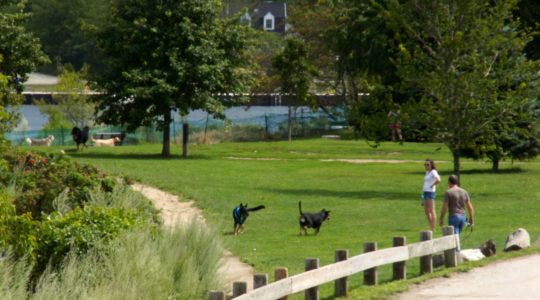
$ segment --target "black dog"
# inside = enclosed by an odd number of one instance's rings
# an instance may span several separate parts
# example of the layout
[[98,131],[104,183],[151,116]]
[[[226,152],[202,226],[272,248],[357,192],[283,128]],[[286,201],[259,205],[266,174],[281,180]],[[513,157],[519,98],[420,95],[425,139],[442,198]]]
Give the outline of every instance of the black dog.
[[494,241],[490,239],[491,240],[488,240],[479,247],[480,250],[484,256],[489,257],[495,255],[496,255],[496,246]]
[[79,146],[82,145],[81,150],[85,148],[86,146],[86,142],[88,141],[89,133],[89,127],[85,126],[82,131],[80,128],[76,127],[73,128],[71,134],[72,132],[72,135],[73,139],[77,146],[77,151],[79,150]]
[[299,202],[299,207],[300,217],[299,221],[300,225],[300,235],[305,234],[303,235],[307,235],[307,228],[315,228],[315,234],[318,234],[321,226],[322,226],[323,222],[330,219],[330,211],[323,209],[317,213],[303,213],[302,211],[301,202]]
[[243,205],[241,202],[240,205],[237,207],[233,209],[234,229],[234,234],[237,235],[241,233],[244,229],[244,225],[243,225],[249,215],[249,212],[253,211],[257,211],[266,207],[264,205],[260,205],[256,207],[252,208],[248,208],[248,204]]

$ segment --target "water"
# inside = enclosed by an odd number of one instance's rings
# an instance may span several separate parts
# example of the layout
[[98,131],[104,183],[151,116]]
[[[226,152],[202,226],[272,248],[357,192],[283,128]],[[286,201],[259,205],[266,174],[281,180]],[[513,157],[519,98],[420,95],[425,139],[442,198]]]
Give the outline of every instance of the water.
[[[241,120],[249,121],[250,120],[259,119],[267,115],[287,115],[289,109],[285,106],[255,106],[247,107],[241,106],[239,107],[233,107],[226,110],[225,113],[227,119],[238,122],[245,123]],[[19,111],[25,118],[28,122],[28,131],[34,131],[41,130],[48,120],[48,116],[40,112],[37,106],[33,105],[21,105]],[[190,113],[187,118],[189,123],[202,123],[206,121],[207,113],[201,110],[195,110]],[[299,108],[297,114],[301,113],[302,109],[306,114],[311,112],[310,108],[305,107]],[[180,121],[180,115],[175,115],[174,117],[175,121]]]

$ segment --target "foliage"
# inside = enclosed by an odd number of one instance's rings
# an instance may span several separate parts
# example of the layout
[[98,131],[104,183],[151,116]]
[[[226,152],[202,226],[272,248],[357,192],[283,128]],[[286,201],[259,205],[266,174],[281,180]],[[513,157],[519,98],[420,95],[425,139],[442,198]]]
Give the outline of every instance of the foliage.
[[506,1],[493,4],[485,2],[456,2],[448,3],[444,1],[420,2],[412,1],[401,3],[397,1],[387,1],[388,6],[384,12],[388,22],[395,31],[402,34],[399,45],[400,55],[396,62],[397,74],[403,79],[404,87],[421,90],[422,99],[411,99],[416,105],[411,105],[412,110],[404,113],[413,119],[424,121],[420,128],[424,134],[444,143],[452,151],[454,159],[454,172],[459,175],[460,167],[460,149],[480,136],[492,144],[497,137],[497,128],[503,128],[515,124],[513,115],[526,116],[516,109],[528,103],[530,94],[535,94],[535,85],[530,83],[536,81],[537,63],[526,59],[522,52],[529,39],[528,31],[518,31],[518,24],[512,17],[512,11],[517,1]]
[[123,231],[131,228],[141,222],[135,213],[126,210],[110,208],[88,207],[83,208],[77,208],[64,215],[53,213],[40,223],[39,229],[36,233],[38,246],[35,253],[31,253],[36,260],[35,268],[35,272],[41,273],[49,263],[55,268],[62,262],[67,254],[70,253],[77,255],[81,255],[85,253],[90,249],[100,243],[111,241]]
[[56,71],[55,68],[64,65],[71,65],[76,70],[80,70],[86,64],[92,64],[98,67],[101,65],[96,55],[96,42],[91,37],[92,24],[100,24],[106,21],[106,0],[94,0],[90,1],[80,0],[63,1],[61,0],[32,0],[30,5],[27,10],[32,14],[26,26],[28,30],[34,33],[40,40],[43,46],[43,50],[52,60],[54,65],[51,71]]
[[76,255],[72,252],[68,253],[59,268],[50,268],[38,279],[34,290],[30,292],[26,289],[31,278],[30,267],[26,262],[9,259],[0,260],[0,299],[28,299],[32,300],[53,299],[205,299],[208,291],[219,286],[217,271],[222,252],[218,234],[212,231],[202,229],[201,224],[193,224],[187,228],[179,228],[175,230],[167,230],[151,231],[139,228],[129,232],[123,231],[118,237],[108,242],[101,242],[83,255]]
[[30,213],[35,218],[41,218],[42,214],[49,214],[54,210],[53,201],[63,190],[67,189],[69,197],[69,205],[73,208],[84,205],[90,192],[99,189],[110,192],[116,183],[104,173],[94,167],[72,163],[68,157],[62,155],[30,153],[14,151],[6,151],[2,156],[9,164],[9,171],[0,173],[0,182],[6,185],[13,183],[19,192],[14,201],[18,214]]
[[14,259],[27,261],[31,265],[32,286],[48,265],[56,270],[69,252],[76,257],[82,255],[95,246],[105,244],[113,239],[124,230],[129,230],[138,225],[144,226],[151,230],[159,221],[157,212],[147,200],[93,167],[76,163],[64,156],[46,155],[13,151],[5,152],[0,163],[0,181],[6,187],[0,189],[0,253],[10,252]]
[[291,95],[292,103],[289,103],[289,137],[289,142],[292,138],[292,117],[291,108],[303,105],[315,106],[313,94],[310,89],[313,78],[317,73],[315,68],[308,59],[308,52],[307,48],[301,39],[289,35],[286,40],[286,44],[283,50],[276,55],[273,60],[272,65],[277,72],[280,81],[281,89],[281,93]]
[[185,116],[191,109],[201,109],[218,116],[222,114],[224,107],[232,105],[239,100],[221,101],[218,95],[225,93],[247,93],[251,79],[250,61],[245,54],[249,44],[250,29],[237,21],[218,18],[221,11],[221,0],[201,1],[192,0],[155,2],[128,0],[117,0],[110,9],[111,15],[109,23],[98,31],[97,35],[100,49],[107,68],[104,72],[94,73],[99,89],[106,94],[100,100],[98,108],[100,112],[99,121],[115,124],[126,124],[130,130],[156,123],[159,129],[163,130],[163,141],[162,156],[170,156],[170,130],[171,114],[175,111]]
[[35,69],[38,64],[46,62],[46,58],[41,51],[39,42],[32,34],[25,31],[24,25],[29,15],[24,12],[26,1],[17,1],[15,12],[6,12],[5,5],[16,3],[16,1],[1,1],[0,4],[0,142],[3,142],[3,137],[4,133],[9,131],[18,124],[18,115],[13,109],[7,110],[7,106],[13,108],[22,102],[22,98],[19,94],[22,90],[22,83],[26,78],[26,74]]
[[36,101],[41,112],[48,115],[48,123],[43,127],[46,129],[68,128],[70,129],[74,126],[81,128],[92,125],[94,117],[95,105],[86,94],[89,90],[86,82],[83,78],[83,74],[88,71],[84,69],[79,72],[73,70],[69,67],[63,67],[59,77],[59,82],[56,88],[57,94],[53,97],[57,103],[53,105],[42,100]]
[[334,48],[333,37],[331,33],[333,28],[338,28],[334,22],[334,9],[338,5],[337,1],[317,0],[298,0],[287,6],[288,12],[287,22],[291,24],[291,30],[296,35],[300,36],[306,45],[309,52],[308,56],[311,63],[315,66],[318,71],[316,78],[317,79],[313,84],[316,91],[320,93],[327,93],[332,94],[339,90],[335,80],[336,76],[336,53]]

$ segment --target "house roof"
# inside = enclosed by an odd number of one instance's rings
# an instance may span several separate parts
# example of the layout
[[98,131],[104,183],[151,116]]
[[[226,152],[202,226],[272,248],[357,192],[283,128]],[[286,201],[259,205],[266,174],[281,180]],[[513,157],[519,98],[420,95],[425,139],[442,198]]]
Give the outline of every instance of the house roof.
[[276,18],[287,18],[286,4],[283,2],[264,1],[253,10],[253,15],[257,17],[263,17],[269,12]]
[[251,17],[255,19],[262,18],[269,12],[276,18],[287,18],[287,12],[286,3],[282,2],[266,1],[262,1],[255,4],[248,5],[240,3],[236,3],[226,4],[224,14],[227,16],[231,16],[235,14],[245,8],[247,8],[249,13]]

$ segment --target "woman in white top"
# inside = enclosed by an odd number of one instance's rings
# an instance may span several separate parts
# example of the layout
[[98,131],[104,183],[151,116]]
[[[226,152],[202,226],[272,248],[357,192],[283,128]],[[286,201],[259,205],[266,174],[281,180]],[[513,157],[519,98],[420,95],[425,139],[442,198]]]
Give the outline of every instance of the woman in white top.
[[422,204],[432,232],[435,230],[436,218],[435,208],[436,186],[441,180],[439,175],[436,169],[435,162],[431,159],[426,159],[424,164],[426,171],[424,179],[422,199],[423,199]]

